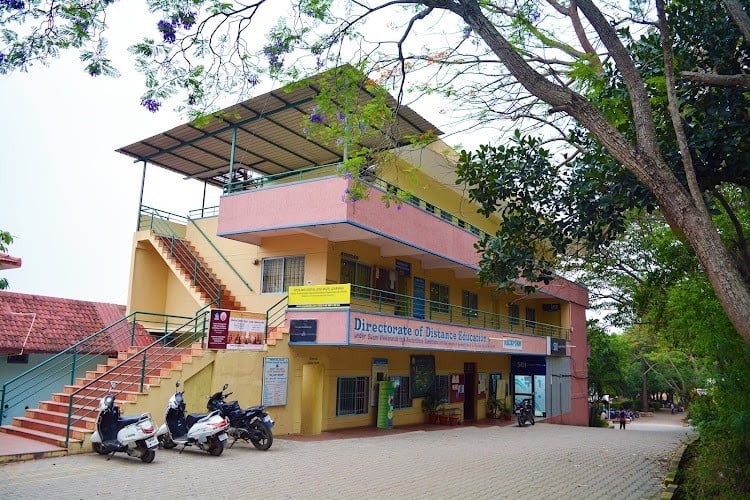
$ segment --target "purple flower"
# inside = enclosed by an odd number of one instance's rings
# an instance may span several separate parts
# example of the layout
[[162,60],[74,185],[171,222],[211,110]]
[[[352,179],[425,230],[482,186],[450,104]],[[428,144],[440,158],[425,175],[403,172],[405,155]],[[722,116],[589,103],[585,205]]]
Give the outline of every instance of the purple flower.
[[310,115],[309,120],[312,123],[323,123],[324,121],[324,117],[320,114],[315,112]]
[[0,53],[0,65],[4,64],[5,63],[7,59],[5,55],[6,54]]
[[182,25],[185,30],[189,30],[196,22],[196,13],[188,11],[189,12],[180,12],[179,14]]
[[336,139],[336,144],[339,145],[343,144],[344,141],[343,138],[340,137]]
[[466,26],[463,30],[463,38],[464,40],[469,38],[470,37],[472,32],[472,28],[470,26]]
[[248,77],[248,82],[251,86],[255,86],[259,84],[260,80],[257,74],[253,74]]
[[5,8],[10,9],[21,10],[25,8],[25,3],[21,0],[0,0],[0,6],[7,7]]
[[157,26],[159,31],[161,32],[163,36],[164,42],[169,43],[174,43],[176,40],[176,33],[174,25],[168,21],[163,20],[159,21]]
[[341,111],[337,111],[337,116],[338,120],[343,122],[344,121],[346,117],[345,116]]
[[142,106],[146,107],[149,111],[153,113],[157,112],[160,106],[159,102],[153,99],[146,99],[141,102]]
[[343,178],[347,180],[351,180],[353,177],[352,173],[348,171],[343,174]]

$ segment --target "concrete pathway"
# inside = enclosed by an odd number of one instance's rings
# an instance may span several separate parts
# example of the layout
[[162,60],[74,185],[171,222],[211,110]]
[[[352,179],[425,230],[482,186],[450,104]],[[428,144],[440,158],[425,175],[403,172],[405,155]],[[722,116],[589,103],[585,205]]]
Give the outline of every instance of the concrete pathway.
[[423,430],[372,437],[358,437],[348,432],[345,439],[307,440],[277,438],[269,451],[261,452],[240,443],[217,458],[190,447],[181,454],[174,450],[159,450],[152,465],[119,453],[110,460],[94,454],[64,456],[0,465],[0,499],[176,498],[227,498],[376,499],[500,499],[627,499],[658,498],[674,452],[693,432],[680,421],[685,416],[662,412],[634,421],[625,431],[614,428],[588,428],[538,423],[534,426],[447,427],[429,432]]

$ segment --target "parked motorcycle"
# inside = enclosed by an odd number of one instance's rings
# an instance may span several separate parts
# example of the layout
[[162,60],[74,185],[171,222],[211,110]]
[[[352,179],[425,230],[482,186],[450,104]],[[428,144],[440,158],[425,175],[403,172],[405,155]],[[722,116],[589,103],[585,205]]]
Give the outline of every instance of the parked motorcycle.
[[238,401],[225,401],[233,392],[225,393],[229,385],[225,384],[222,390],[217,392],[210,397],[207,405],[208,409],[220,411],[221,415],[229,419],[229,426],[227,433],[235,439],[230,446],[230,449],[238,439],[251,442],[258,449],[264,451],[269,449],[273,442],[272,428],[275,423],[265,410],[264,406],[252,406],[242,411]]
[[[184,391],[177,391],[169,399],[165,414],[165,423],[155,432],[160,445],[167,450],[182,444],[182,451],[188,446],[196,446],[214,456],[220,456],[224,449],[224,443],[227,439],[226,429],[229,423],[218,411],[213,411],[207,414],[185,414],[186,405],[183,397]],[[180,382],[175,385],[179,388]]]
[[[101,400],[98,408],[99,412],[96,424],[96,429],[91,438],[93,450],[101,455],[109,455],[108,460],[117,452],[124,452],[131,456],[139,457],[144,463],[151,463],[155,457],[155,450],[158,446],[158,441],[156,437],[156,426],[148,412],[137,416],[128,417],[120,415],[120,409],[115,403],[115,395],[110,391]],[[112,383],[111,390],[116,386]]]
[[515,406],[514,413],[516,415],[519,427],[525,426],[525,423],[530,423],[531,425],[535,425],[534,414],[534,408],[533,403],[531,399],[524,399]]

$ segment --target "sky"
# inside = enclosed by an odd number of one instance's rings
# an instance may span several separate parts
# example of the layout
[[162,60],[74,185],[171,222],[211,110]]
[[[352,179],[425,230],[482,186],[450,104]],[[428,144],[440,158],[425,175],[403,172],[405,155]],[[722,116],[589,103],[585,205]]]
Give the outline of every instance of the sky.
[[[142,75],[135,71],[126,47],[146,35],[155,36],[156,18],[151,19],[143,0],[114,3],[108,13],[108,54],[122,74],[120,78],[90,77],[75,52],[66,53],[46,66],[36,65],[29,72],[0,76],[0,230],[8,231],[15,237],[7,252],[22,259],[22,268],[0,272],[10,282],[7,291],[83,300],[123,304],[127,301],[133,234],[136,229],[143,166],[115,150],[182,124],[187,120],[170,109],[177,103],[169,103],[153,114],[139,105],[144,86]],[[147,169],[143,204],[186,217],[189,210],[202,207],[203,184],[150,165]],[[418,106],[411,106],[442,129],[444,125],[439,115],[431,116]],[[219,193],[216,189],[207,197],[207,206],[218,205]]]
[[[22,268],[0,272],[10,283],[7,291],[120,304],[126,304],[133,234],[136,228],[143,166],[114,150],[181,124],[187,121],[165,105],[158,113],[151,113],[140,105],[144,79],[134,69],[125,47],[136,40],[131,21],[148,15],[142,2],[118,2],[110,14],[110,53],[122,75],[119,79],[88,76],[76,53],[71,52],[45,66],[36,65],[29,72],[0,76],[0,229],[10,232],[15,237],[7,252],[22,259]],[[147,170],[144,204],[186,216],[190,209],[200,208],[204,185],[197,181],[186,181],[177,175],[150,165]]]

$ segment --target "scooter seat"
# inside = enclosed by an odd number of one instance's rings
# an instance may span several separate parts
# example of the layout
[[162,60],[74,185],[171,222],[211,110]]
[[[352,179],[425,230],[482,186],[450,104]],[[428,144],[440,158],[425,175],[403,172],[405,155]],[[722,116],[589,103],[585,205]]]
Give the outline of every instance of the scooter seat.
[[140,419],[140,416],[128,417],[123,417],[121,416],[118,420],[118,425],[121,429],[122,428],[129,425],[137,423]]
[[186,427],[188,428],[192,427],[195,423],[209,415],[209,413],[204,413],[202,414],[188,414],[186,418]]

